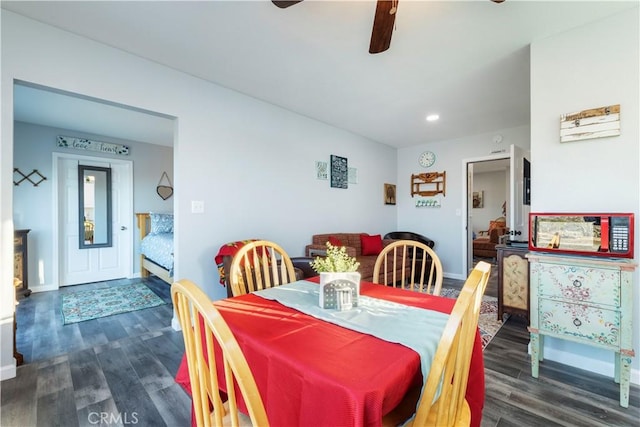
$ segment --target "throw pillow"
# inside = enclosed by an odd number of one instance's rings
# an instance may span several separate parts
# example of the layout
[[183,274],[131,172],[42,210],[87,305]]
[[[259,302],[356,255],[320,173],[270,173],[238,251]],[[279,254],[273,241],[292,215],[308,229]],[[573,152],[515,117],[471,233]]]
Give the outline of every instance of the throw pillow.
[[370,255],[377,255],[381,252],[383,248],[381,235],[371,235],[361,234],[360,238],[361,240],[362,256]]
[[340,239],[337,239],[339,238],[333,236],[329,236],[328,241],[332,246],[336,246],[341,247],[339,246],[344,246]]
[[173,224],[173,214],[168,214],[150,213],[151,224],[150,227],[150,234],[173,233],[174,229]]

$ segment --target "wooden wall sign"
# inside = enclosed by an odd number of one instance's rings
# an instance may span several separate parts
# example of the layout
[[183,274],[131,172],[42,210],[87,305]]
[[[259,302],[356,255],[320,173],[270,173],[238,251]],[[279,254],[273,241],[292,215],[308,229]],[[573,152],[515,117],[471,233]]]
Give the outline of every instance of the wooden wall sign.
[[620,104],[585,110],[578,112],[561,115],[560,142],[566,142],[605,137],[616,136],[620,135]]
[[100,152],[109,154],[124,155],[129,155],[129,147],[125,145],[97,141],[81,138],[58,136],[57,139],[57,146],[60,147]]
[[417,195],[425,197],[430,197],[440,194],[446,197],[446,170],[441,173],[437,172],[413,174],[411,176],[411,196]]

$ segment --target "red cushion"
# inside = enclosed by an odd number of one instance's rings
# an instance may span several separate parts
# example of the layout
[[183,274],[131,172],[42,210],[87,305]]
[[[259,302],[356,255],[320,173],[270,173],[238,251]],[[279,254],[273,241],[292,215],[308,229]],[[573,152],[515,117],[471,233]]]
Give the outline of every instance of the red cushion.
[[382,239],[381,235],[370,235],[362,234],[360,235],[362,251],[362,255],[377,255],[381,252],[383,247],[382,243]]
[[343,244],[340,239],[337,238],[333,236],[329,236],[328,241],[332,246],[343,246]]

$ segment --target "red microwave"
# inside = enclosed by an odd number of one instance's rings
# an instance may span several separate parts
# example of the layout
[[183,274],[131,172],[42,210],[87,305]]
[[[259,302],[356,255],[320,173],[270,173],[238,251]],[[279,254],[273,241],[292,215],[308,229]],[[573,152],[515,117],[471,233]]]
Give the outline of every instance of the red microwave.
[[628,258],[634,258],[634,213],[529,213],[529,250],[579,255]]

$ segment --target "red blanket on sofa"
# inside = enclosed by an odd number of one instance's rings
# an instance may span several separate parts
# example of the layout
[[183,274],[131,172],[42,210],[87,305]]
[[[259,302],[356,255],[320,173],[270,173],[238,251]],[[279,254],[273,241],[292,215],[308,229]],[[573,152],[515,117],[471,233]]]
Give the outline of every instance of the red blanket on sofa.
[[258,239],[248,239],[246,240],[236,241],[227,243],[221,246],[217,254],[214,258],[220,277],[220,282],[224,287],[226,284],[226,279],[224,269],[224,257],[229,256],[233,257],[238,251],[241,248],[246,244],[253,241],[260,240]]

